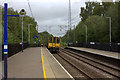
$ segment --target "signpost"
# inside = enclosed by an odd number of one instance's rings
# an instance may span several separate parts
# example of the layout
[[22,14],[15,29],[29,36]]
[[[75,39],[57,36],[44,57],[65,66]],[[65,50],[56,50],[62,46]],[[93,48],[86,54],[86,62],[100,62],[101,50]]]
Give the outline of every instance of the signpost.
[[8,48],[8,42],[7,38],[8,40],[7,35],[7,18],[10,17],[19,17],[19,15],[8,15],[8,10],[7,5],[8,7],[7,3],[4,3],[4,80],[7,80],[7,62]]
[[36,45],[36,37],[38,40],[38,36],[35,35],[34,38],[34,42]]

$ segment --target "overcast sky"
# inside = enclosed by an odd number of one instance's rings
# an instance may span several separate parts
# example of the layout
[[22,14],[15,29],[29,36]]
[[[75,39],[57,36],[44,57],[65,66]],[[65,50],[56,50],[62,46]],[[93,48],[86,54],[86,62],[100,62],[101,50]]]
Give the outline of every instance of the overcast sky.
[[[29,3],[31,7],[33,16],[34,17],[38,24],[38,25],[39,32],[42,32],[46,30],[50,33],[54,35],[55,36],[63,36],[68,28],[68,27],[64,25],[68,25],[68,14],[69,4],[69,0],[29,0]],[[102,0],[71,0],[71,17],[72,21],[71,22],[73,27],[73,25],[77,25],[80,20],[81,20],[79,16],[80,12],[80,7],[81,7],[85,6],[85,2],[88,1],[95,1],[99,2]],[[19,12],[23,7],[26,10],[27,14],[27,15],[32,16],[30,10],[30,8],[29,8],[27,0],[2,0],[1,2],[0,0],[0,5],[4,5],[2,4],[6,2],[8,3],[8,7],[12,7],[14,10],[18,10]]]

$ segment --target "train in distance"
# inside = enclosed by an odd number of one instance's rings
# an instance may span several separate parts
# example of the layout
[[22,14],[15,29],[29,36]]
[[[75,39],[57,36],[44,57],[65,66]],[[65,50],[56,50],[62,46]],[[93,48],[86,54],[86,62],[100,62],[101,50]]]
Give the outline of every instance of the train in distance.
[[47,47],[50,51],[51,52],[58,52],[60,47],[60,38],[58,37],[50,37],[48,38]]

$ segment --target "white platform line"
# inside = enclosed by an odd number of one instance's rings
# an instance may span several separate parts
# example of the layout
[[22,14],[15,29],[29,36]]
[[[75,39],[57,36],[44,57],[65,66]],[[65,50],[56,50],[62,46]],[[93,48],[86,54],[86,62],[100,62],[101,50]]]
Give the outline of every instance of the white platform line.
[[70,77],[71,78],[73,79],[71,80],[75,80],[71,75],[60,63],[50,52],[46,47],[47,50],[50,54],[56,61],[60,66]]

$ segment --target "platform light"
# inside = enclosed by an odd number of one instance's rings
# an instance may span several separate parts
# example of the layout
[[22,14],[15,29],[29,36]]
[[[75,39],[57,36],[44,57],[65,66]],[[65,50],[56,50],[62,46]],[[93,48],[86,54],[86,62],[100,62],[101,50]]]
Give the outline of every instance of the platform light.
[[26,15],[26,13],[25,9],[21,9],[20,14],[21,15]]
[[26,12],[23,8],[22,10],[21,8],[20,15],[22,18],[22,53],[24,48],[23,45],[23,18],[26,14]]

